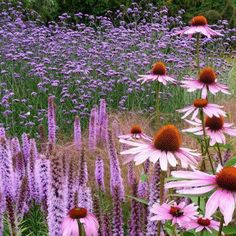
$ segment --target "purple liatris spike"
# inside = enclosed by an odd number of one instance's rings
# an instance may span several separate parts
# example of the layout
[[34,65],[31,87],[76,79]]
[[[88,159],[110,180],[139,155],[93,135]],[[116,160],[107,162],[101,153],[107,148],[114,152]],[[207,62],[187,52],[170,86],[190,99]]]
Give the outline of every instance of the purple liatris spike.
[[146,198],[148,195],[148,182],[145,180],[140,180],[138,186],[138,197],[141,198]]
[[7,197],[8,196],[12,197],[13,195],[13,188],[12,190],[13,184],[13,172],[12,159],[9,142],[8,141],[6,138],[2,137],[0,139],[0,178],[2,182],[4,195]]
[[0,236],[3,236],[3,222],[5,207],[5,200],[3,191],[1,186],[1,182],[0,185]]
[[101,227],[102,225],[101,235],[104,236],[110,236],[112,235],[111,224],[110,219],[109,221],[110,217],[106,214],[104,214],[104,216],[102,218],[102,222]]
[[122,236],[124,235],[123,224],[123,220],[122,205],[120,193],[120,188],[118,186],[114,186],[113,195],[113,223],[112,236]]
[[147,230],[146,235],[149,236],[156,236],[157,234],[157,221],[151,221],[150,219],[153,215],[154,214],[150,212],[150,210],[154,203],[157,202],[157,201],[159,197],[159,186],[161,169],[160,168],[159,163],[155,163],[154,167],[151,180],[150,187],[149,199],[148,208],[149,209],[148,218]]
[[54,145],[56,142],[56,113],[55,109],[54,96],[50,96],[48,99],[48,140],[50,144]]
[[224,152],[223,157],[223,162],[224,164],[231,158],[232,152],[230,149],[228,149]]
[[97,134],[98,118],[98,111],[97,107],[94,107],[91,111],[90,115],[89,126],[89,150],[94,151],[96,149],[97,141]]
[[12,196],[8,195],[6,197],[6,208],[7,212],[10,225],[11,235],[16,235],[16,220],[14,208]]
[[80,158],[79,167],[78,185],[80,186],[84,186],[87,182],[88,181],[88,177],[87,162],[86,161],[84,149],[82,149]]
[[129,162],[127,165],[128,170],[127,173],[127,178],[128,184],[132,186],[134,182],[135,177],[134,168],[134,164],[133,162]]
[[24,159],[25,167],[26,168],[28,162],[30,157],[30,142],[27,134],[25,133],[23,133],[22,136],[22,150]]
[[61,236],[62,234],[61,229],[62,219],[66,216],[65,196],[63,172],[63,169],[61,157],[57,156],[50,156],[50,174],[49,183],[48,200],[47,198],[48,206],[48,216],[47,221],[48,219],[49,235],[52,236]]
[[99,156],[98,156],[95,163],[95,179],[97,187],[103,191],[105,191],[104,176],[104,166],[103,159]]
[[120,166],[119,161],[117,154],[117,150],[116,150],[112,136],[112,133],[110,131],[108,132],[107,147],[109,156],[110,164],[110,190],[112,195],[114,195],[114,187],[118,187],[119,189],[119,196],[122,198],[120,199],[124,199],[124,189],[123,180],[121,174]]
[[93,202],[92,198],[91,189],[88,187],[84,185],[85,186],[79,186],[78,195],[78,200],[79,198],[78,205],[80,207],[86,208],[89,212],[93,212]]
[[99,125],[99,133],[98,133],[100,136],[100,140],[106,141],[104,140],[106,140],[106,136],[108,125],[108,117],[106,109],[106,103],[105,99],[101,99],[100,101],[99,110],[99,115],[98,119]]
[[[131,202],[131,220],[130,231],[129,235],[132,236],[139,236],[143,235],[141,231],[141,222],[142,224],[140,217],[140,206],[139,202],[136,201],[138,200],[132,199]],[[138,186],[136,181],[134,181],[132,188],[132,196],[134,197],[138,197]]]
[[80,120],[78,116],[76,116],[74,122],[74,143],[78,151],[79,150],[82,148],[82,142],[81,129]]

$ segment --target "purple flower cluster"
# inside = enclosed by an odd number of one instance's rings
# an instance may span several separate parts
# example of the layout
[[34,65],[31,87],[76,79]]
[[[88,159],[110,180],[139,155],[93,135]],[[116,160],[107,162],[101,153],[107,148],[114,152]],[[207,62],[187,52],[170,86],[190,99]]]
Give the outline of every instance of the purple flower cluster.
[[[109,107],[124,110],[139,108],[144,112],[154,111],[154,92],[151,85],[142,86],[137,80],[138,74],[143,74],[150,69],[152,63],[159,60],[164,61],[168,66],[168,71],[181,79],[184,74],[191,73],[196,65],[193,63],[195,52],[194,46],[195,42],[194,38],[190,40],[172,36],[173,32],[183,26],[182,18],[183,10],[175,17],[169,16],[166,8],[159,10],[151,4],[147,5],[147,10],[143,13],[140,7],[135,3],[126,11],[117,10],[114,17],[104,16],[97,17],[79,13],[72,16],[77,23],[67,23],[68,17],[62,16],[59,22],[50,22],[47,26],[41,23],[39,18],[33,13],[24,12],[20,3],[15,8],[10,3],[0,2],[0,74],[2,78],[0,100],[1,109],[0,116],[2,122],[13,131],[22,132],[33,128],[40,123],[44,123],[47,113],[47,96],[55,96],[59,101],[58,113],[61,118],[60,125],[64,127],[73,121],[75,113],[82,117],[88,117],[90,108],[97,103],[99,98],[106,98]],[[230,43],[235,41],[235,29],[229,29],[226,21],[219,21],[218,25],[212,26],[225,35],[216,39],[204,39],[201,56],[209,59],[207,60],[223,73],[227,68],[227,63],[222,59],[214,56],[231,53]],[[54,142],[55,127],[53,125],[53,113],[51,113],[51,122],[49,126],[52,142]],[[168,89],[163,95],[163,99],[169,99],[172,90]],[[102,119],[107,119],[103,115],[103,107],[99,112]]]

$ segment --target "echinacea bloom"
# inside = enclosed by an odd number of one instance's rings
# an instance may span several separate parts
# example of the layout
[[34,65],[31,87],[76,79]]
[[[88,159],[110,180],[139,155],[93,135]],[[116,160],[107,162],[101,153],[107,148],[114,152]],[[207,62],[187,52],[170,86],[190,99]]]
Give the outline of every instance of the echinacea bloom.
[[199,113],[200,109],[202,109],[203,113],[210,117],[217,116],[215,117],[226,116],[226,113],[220,109],[224,107],[216,104],[208,103],[208,100],[206,99],[195,99],[192,105],[186,107],[182,109],[176,110],[181,113],[185,113],[181,118],[183,119],[190,115],[192,112],[192,117],[190,118],[194,121]]
[[202,69],[199,74],[199,78],[197,80],[192,78],[188,78],[185,80],[181,81],[182,87],[187,89],[188,92],[192,92],[197,90],[201,90],[201,97],[205,99],[207,96],[208,91],[214,95],[219,92],[221,92],[225,94],[230,94],[230,93],[227,86],[218,82],[216,78],[216,74],[214,70],[210,67],[206,67]]
[[138,125],[133,125],[130,130],[130,133],[125,135],[119,135],[118,137],[119,139],[123,139],[127,140],[128,138],[128,140],[133,139],[144,139],[151,140],[150,137],[149,137],[143,133],[141,127]]
[[175,79],[167,75],[167,72],[165,64],[161,62],[156,62],[153,66],[150,72],[150,74],[144,75],[139,75],[140,79],[139,77],[138,81],[142,81],[142,84],[146,82],[152,81],[156,81],[156,80],[161,83],[165,85],[167,85],[168,82],[175,83]]
[[212,233],[212,230],[218,231],[220,223],[219,222],[212,219],[212,217],[203,217],[199,216],[199,217],[192,220],[187,224],[186,229],[189,230],[195,229],[195,232],[199,232],[205,230],[210,231],[208,232]]
[[[212,146],[216,144],[217,143],[221,143],[225,144],[226,142],[224,133],[225,133],[231,136],[236,136],[236,128],[232,128],[233,124],[231,123],[226,123],[225,124],[224,119],[222,116],[218,117],[214,116],[210,117],[208,115],[205,119],[205,127],[206,135],[209,136],[210,140],[210,145]],[[185,129],[183,131],[192,133],[196,135],[203,135],[203,132],[202,123],[199,119],[195,119],[195,121],[193,121],[185,120],[189,123],[195,126],[196,127]]]
[[164,222],[168,220],[172,221],[172,225],[177,224],[181,227],[185,225],[188,222],[196,218],[197,213],[197,209],[198,207],[193,204],[186,205],[185,201],[178,204],[175,202],[168,202],[170,203],[165,203],[161,205],[157,204],[159,203],[154,204],[150,210],[151,212],[155,214],[152,218],[151,216],[151,221],[162,221]]
[[98,236],[98,230],[99,226],[98,222],[96,218],[93,214],[88,212],[87,209],[83,208],[74,208],[69,211],[69,212],[67,217],[65,217],[62,223],[62,236],[80,236],[79,223],[83,225],[85,232],[86,236]]
[[184,27],[186,28],[182,30],[176,32],[175,35],[179,35],[178,34],[182,35],[184,34],[190,36],[188,37],[192,37],[193,34],[199,33],[209,38],[210,38],[213,36],[222,36],[222,34],[217,31],[214,30],[209,27],[207,20],[204,16],[196,16],[192,18],[191,22],[191,26]]
[[155,135],[153,140],[144,142],[145,141],[138,141],[120,140],[120,142],[129,145],[133,147],[120,153],[128,156],[130,154],[135,156],[131,159],[129,156],[129,161],[134,160],[136,165],[138,165],[144,162],[148,159],[155,164],[159,160],[162,171],[166,171],[169,164],[174,167],[178,164],[176,158],[180,161],[183,168],[187,168],[189,165],[193,166],[197,166],[199,154],[194,151],[190,149],[181,147],[182,141],[179,131],[174,125],[166,125],[161,128]]
[[231,222],[233,215],[235,207],[236,201],[236,167],[231,166],[229,167],[225,167],[219,166],[215,175],[205,173],[197,170],[189,171],[174,171],[170,174],[174,177],[183,179],[181,180],[173,181],[166,184],[165,186],[167,189],[172,188],[178,188],[177,193],[181,194],[200,195],[214,191],[206,203],[206,210],[207,214],[206,217],[210,217],[214,214],[218,207],[223,215],[224,219],[226,225]]

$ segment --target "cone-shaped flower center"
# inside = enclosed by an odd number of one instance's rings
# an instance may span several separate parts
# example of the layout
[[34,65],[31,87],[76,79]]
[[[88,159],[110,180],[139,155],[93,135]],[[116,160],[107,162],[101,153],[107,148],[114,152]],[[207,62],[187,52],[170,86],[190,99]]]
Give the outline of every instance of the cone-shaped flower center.
[[159,131],[158,130],[154,137],[154,144],[155,148],[160,150],[163,151],[168,151],[173,152],[178,151],[181,145],[182,141],[179,131],[174,125],[165,125],[167,126],[163,126]]
[[133,125],[131,128],[130,133],[133,134],[141,134],[142,132],[142,130],[140,126],[138,125]]
[[152,67],[152,70],[151,71],[153,75],[165,75],[166,73],[166,67],[164,63],[160,62],[156,62]]
[[194,104],[195,107],[200,108],[206,107],[208,103],[208,100],[206,99],[195,99],[193,104]]
[[217,174],[216,181],[219,187],[226,190],[236,192],[236,167],[225,167]]
[[202,69],[199,75],[199,81],[200,81],[205,84],[209,85],[214,83],[216,79],[216,75],[215,71],[211,68],[209,67],[205,67],[207,68]]
[[70,210],[68,214],[72,219],[76,219],[85,218],[87,215],[87,209],[83,208],[74,208]]
[[212,116],[214,117],[209,117],[207,116],[205,120],[205,125],[207,128],[208,126],[210,130],[217,131],[223,128],[224,122],[224,120],[222,116],[218,117]]
[[171,208],[169,212],[169,213],[175,217],[179,217],[183,215],[183,213],[179,207],[177,207],[171,206]]
[[199,225],[204,226],[209,226],[211,222],[210,221],[209,219],[205,218],[198,218],[197,222],[198,222]]
[[206,23],[208,23],[206,18],[203,16],[195,16],[197,17],[193,17],[191,21],[191,25],[194,26],[204,26],[208,24]]

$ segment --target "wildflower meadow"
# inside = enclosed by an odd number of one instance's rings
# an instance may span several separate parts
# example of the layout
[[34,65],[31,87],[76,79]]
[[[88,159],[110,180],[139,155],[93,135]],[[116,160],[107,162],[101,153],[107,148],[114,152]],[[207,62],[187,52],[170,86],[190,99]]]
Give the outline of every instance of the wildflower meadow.
[[210,25],[206,16],[196,13],[188,23],[184,21],[185,10],[178,10],[173,16],[165,6],[158,7],[151,3],[141,4],[134,2],[127,6],[121,5],[116,11],[108,11],[101,16],[84,13],[63,13],[57,20],[45,22],[37,12],[28,8],[21,1],[0,1],[0,8],[0,236],[181,236],[219,236],[236,235],[236,47],[236,29],[223,18]]

